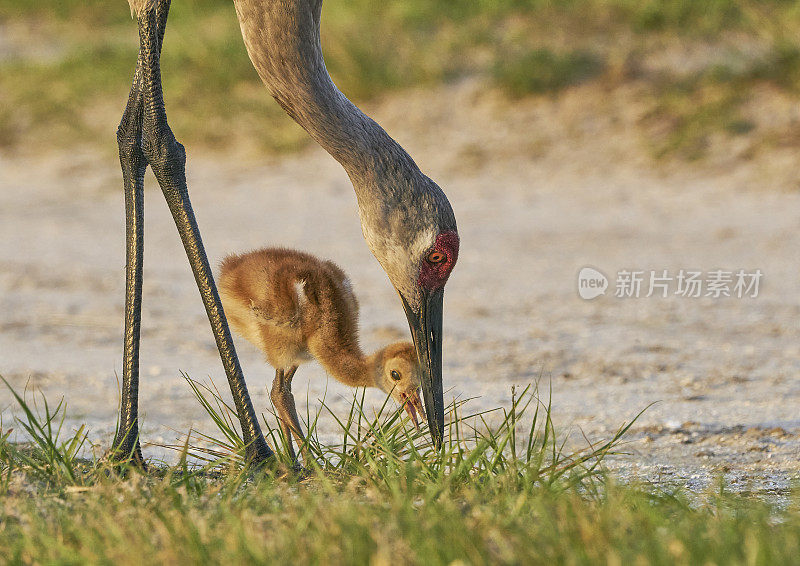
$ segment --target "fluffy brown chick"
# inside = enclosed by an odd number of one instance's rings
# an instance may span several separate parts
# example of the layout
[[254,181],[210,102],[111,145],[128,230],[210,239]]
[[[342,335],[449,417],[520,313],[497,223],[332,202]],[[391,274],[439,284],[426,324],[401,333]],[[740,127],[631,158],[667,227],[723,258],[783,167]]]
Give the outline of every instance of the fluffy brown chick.
[[277,370],[270,393],[288,446],[293,456],[291,433],[295,434],[301,444],[305,439],[297,415],[291,388],[291,381],[298,366],[315,358],[336,380],[351,386],[378,387],[404,406],[417,427],[417,414],[425,418],[420,397],[420,372],[415,349],[410,342],[393,343],[367,356],[360,347],[358,332],[358,303],[349,280],[343,271],[335,264],[300,251],[281,248],[265,248],[243,254],[227,256],[221,264],[218,282],[224,309],[231,327],[263,352],[269,364]]

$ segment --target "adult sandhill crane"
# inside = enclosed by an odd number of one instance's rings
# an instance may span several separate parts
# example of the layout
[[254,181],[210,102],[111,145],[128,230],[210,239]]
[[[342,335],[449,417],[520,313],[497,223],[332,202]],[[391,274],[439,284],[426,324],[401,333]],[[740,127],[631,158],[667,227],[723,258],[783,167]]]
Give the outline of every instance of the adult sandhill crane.
[[405,409],[418,428],[417,411],[424,418],[419,392],[420,384],[418,359],[412,343],[406,342],[393,343],[367,356],[360,348],[358,332],[358,303],[349,280],[343,271],[332,262],[322,260],[304,252],[281,248],[267,248],[225,258],[221,265],[218,279],[220,294],[227,318],[234,330],[264,352],[266,359],[277,370],[271,389],[271,399],[278,414],[279,423],[291,455],[295,459],[291,436],[295,436],[302,447],[305,441],[291,389],[292,380],[299,365],[314,358],[337,380],[353,387],[377,387],[389,394]]
[[[435,443],[442,443],[444,414],[441,372],[443,288],[458,258],[459,244],[455,216],[443,190],[421,172],[408,153],[377,124],[358,109],[334,85],[325,67],[320,42],[321,0],[234,0],[245,45],[259,76],[283,109],[344,167],[354,185],[364,239],[401,297],[422,372],[422,387],[429,426]],[[140,48],[130,94],[117,134],[123,176],[126,211],[126,299],[122,397],[118,431],[112,446],[111,456],[143,463],[138,438],[138,365],[142,278],[143,229],[143,176],[149,163],[174,217],[210,321],[241,423],[248,459],[258,464],[273,457],[257,422],[188,196],[185,174],[185,151],[168,126],[163,98],[159,60],[170,0],[128,0],[138,23]]]

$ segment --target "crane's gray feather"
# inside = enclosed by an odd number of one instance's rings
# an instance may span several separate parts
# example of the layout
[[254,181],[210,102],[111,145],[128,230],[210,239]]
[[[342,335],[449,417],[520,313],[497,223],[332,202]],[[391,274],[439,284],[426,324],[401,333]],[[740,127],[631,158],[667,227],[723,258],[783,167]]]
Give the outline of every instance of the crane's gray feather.
[[376,123],[345,97],[333,83],[325,66],[320,40],[321,0],[234,0],[245,44],[252,62],[262,80],[278,103],[296,121],[345,168],[355,188],[363,232],[367,243],[397,289],[413,302],[415,295],[416,278],[412,276],[422,254],[432,245],[437,233],[456,230],[455,218],[449,202],[438,185],[422,173],[409,154]]

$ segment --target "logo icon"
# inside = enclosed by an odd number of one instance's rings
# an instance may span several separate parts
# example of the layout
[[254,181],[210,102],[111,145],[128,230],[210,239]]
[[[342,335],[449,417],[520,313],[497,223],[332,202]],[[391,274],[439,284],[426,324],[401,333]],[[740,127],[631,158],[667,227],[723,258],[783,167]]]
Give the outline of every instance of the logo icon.
[[580,297],[585,300],[591,300],[605,293],[609,283],[607,277],[601,272],[589,266],[581,268],[578,274],[578,292]]

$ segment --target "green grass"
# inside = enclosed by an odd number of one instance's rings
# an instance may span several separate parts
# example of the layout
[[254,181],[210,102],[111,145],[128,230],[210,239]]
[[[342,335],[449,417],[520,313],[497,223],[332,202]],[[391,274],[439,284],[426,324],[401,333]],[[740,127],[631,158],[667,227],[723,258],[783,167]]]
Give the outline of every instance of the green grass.
[[[608,442],[577,453],[566,453],[557,438],[548,404],[540,402],[533,388],[522,391],[494,426],[487,426],[488,414],[468,415],[468,401],[450,407],[448,441],[439,453],[395,411],[384,407],[369,416],[358,394],[348,416],[339,415],[343,442],[323,447],[317,439],[312,414],[309,443],[315,461],[303,477],[291,472],[283,450],[281,466],[255,473],[241,466],[241,442],[229,410],[213,386],[186,379],[218,428],[198,436],[192,432],[177,449],[180,457],[176,466],[152,465],[149,474],[80,458],[75,447],[87,441],[84,429],[68,432],[56,424],[64,421],[64,405],[33,404],[29,394],[14,394],[20,415],[15,424],[24,428],[31,443],[21,446],[10,442],[10,431],[0,429],[0,562],[11,564],[48,563],[167,563],[454,564],[797,564],[800,553],[800,498],[794,495],[783,509],[756,499],[728,494],[724,489],[693,496],[682,491],[613,483],[602,471],[602,458],[616,448],[627,427]],[[272,444],[281,446],[276,429],[266,428]],[[205,464],[190,464],[192,454]]]
[[[768,84],[791,95],[800,94],[800,7],[790,0],[507,0],[466,2],[414,0],[385,2],[326,0],[323,15],[323,41],[329,69],[344,93],[361,101],[410,86],[433,85],[476,74],[513,97],[556,93],[577,83],[596,82],[605,86],[630,79],[646,83],[653,94],[651,114],[662,122],[657,135],[650,139],[655,155],[699,157],[709,137],[720,133],[733,136],[751,132],[757,126],[740,117],[741,109],[758,85]],[[112,148],[116,122],[124,104],[136,54],[136,32],[125,2],[43,0],[39,2],[0,0],[0,23],[11,26],[14,45],[46,46],[46,56],[22,49],[0,59],[0,148],[62,146],[66,143],[102,141]],[[180,139],[219,150],[241,143],[263,151],[292,151],[308,143],[307,137],[269,98],[248,61],[231,3],[208,0],[174,1],[162,60],[169,117]],[[735,80],[716,80],[710,90],[707,79],[721,63],[711,62],[688,79],[679,70],[653,75],[619,73],[615,61],[624,60],[631,66],[671,45],[715,45],[726,40],[770,46],[762,57],[747,61]]]
[[[447,426],[445,446],[440,450],[433,446],[425,430],[411,427],[403,410],[389,408],[389,396],[378,411],[370,416],[364,406],[364,390],[354,398],[347,417],[334,413],[323,399],[320,410],[332,416],[341,431],[341,441],[331,446],[321,442],[316,432],[320,413],[305,415],[309,461],[303,463],[311,471],[340,476],[371,477],[380,484],[391,483],[397,474],[422,478],[450,484],[458,482],[487,479],[512,469],[532,483],[556,484],[563,481],[576,486],[595,477],[605,456],[613,451],[633,422],[626,424],[608,441],[567,454],[560,445],[552,423],[550,406],[542,404],[532,385],[519,392],[513,390],[511,408],[471,413],[466,410],[470,401],[454,402],[446,412]],[[223,398],[214,385],[203,384],[183,375],[196,398],[216,425],[216,434],[191,432],[182,444],[170,447],[180,452],[182,458],[203,463],[202,470],[234,467],[237,471],[244,467],[245,445],[238,431],[235,411]],[[265,418],[263,424],[265,435],[271,445],[277,447],[280,463],[288,469],[293,465],[280,430]],[[520,433],[521,422],[525,416],[531,416],[524,432]],[[489,422],[497,419],[500,423],[490,426]]]
[[592,53],[577,51],[561,54],[545,49],[534,50],[511,54],[497,62],[493,70],[493,76],[500,83],[514,96],[522,96],[533,93],[553,93],[572,85],[589,80],[603,71],[603,63]]
[[652,85],[653,107],[647,119],[660,125],[663,133],[653,139],[653,148],[656,156],[678,156],[684,159],[693,160],[704,156],[713,135],[722,133],[732,136],[746,135],[758,128],[757,122],[743,113],[744,106],[751,99],[751,91],[757,85],[766,86],[787,92],[800,94],[800,47],[784,43],[778,43],[761,56],[750,60],[710,66],[680,78],[666,76],[656,78]]

